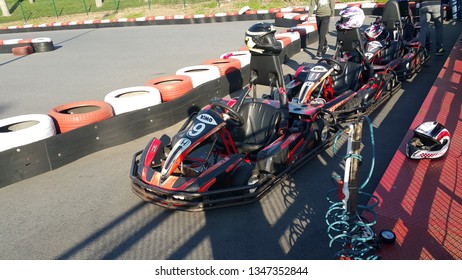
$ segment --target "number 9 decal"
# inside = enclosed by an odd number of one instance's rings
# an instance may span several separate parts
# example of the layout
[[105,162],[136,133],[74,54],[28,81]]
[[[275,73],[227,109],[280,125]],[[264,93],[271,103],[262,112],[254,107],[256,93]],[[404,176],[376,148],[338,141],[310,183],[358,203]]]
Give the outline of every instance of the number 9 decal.
[[188,131],[187,135],[191,137],[195,137],[199,135],[204,130],[206,125],[203,123],[197,123]]

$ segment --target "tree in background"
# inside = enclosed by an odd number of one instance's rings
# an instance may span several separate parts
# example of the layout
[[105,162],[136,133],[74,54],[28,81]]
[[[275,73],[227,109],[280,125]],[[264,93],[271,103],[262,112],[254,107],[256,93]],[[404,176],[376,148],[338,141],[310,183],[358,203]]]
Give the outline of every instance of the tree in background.
[[6,0],[0,0],[0,7],[2,11],[2,15],[5,16],[11,16],[11,15],[8,8],[6,4]]

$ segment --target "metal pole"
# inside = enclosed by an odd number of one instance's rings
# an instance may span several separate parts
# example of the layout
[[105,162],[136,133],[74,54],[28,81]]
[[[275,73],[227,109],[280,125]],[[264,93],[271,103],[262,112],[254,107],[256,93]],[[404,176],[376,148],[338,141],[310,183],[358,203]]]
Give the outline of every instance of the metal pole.
[[88,17],[88,11],[86,3],[86,1],[84,0],[81,1],[83,2],[86,14]]
[[22,0],[19,1],[20,9],[21,9],[23,18],[25,23],[27,23],[27,21],[24,10],[22,6]]
[[117,0],[112,1],[114,2],[114,4],[115,12],[118,13],[118,7]]
[[53,5],[56,18],[58,19],[58,15],[56,6],[55,1],[56,0],[52,0]]
[[349,176],[349,187],[348,185],[349,193],[349,197],[347,205],[347,211],[349,215],[350,220],[355,218],[357,214],[357,207],[358,185],[358,172],[360,160],[359,158],[362,138],[362,131],[363,121],[362,119],[357,123],[355,123],[353,127],[354,131],[353,132],[352,151],[351,166]]
[[151,7],[151,0],[148,0],[148,8],[150,11]]

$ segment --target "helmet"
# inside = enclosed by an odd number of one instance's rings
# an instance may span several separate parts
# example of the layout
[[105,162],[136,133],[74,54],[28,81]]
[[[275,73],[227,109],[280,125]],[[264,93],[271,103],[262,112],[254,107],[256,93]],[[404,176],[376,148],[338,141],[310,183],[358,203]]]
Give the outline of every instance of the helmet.
[[349,6],[340,11],[340,14],[341,18],[336,24],[337,31],[338,30],[343,30],[347,29],[360,28],[363,24],[365,17],[364,13],[362,9],[356,6]]
[[450,134],[448,130],[441,124],[437,122],[425,122],[420,125],[414,130],[414,137],[407,143],[406,150],[406,156],[412,159],[419,159],[430,158],[428,159],[438,158],[444,155],[448,149],[450,141]]
[[370,41],[376,40],[379,41],[383,40],[388,39],[389,35],[389,34],[385,29],[383,24],[379,23],[374,23],[365,30],[364,33],[365,37]]
[[248,29],[245,35],[245,42],[250,52],[258,53],[263,54],[280,54],[282,50],[282,43],[276,40],[275,35],[276,30],[274,26],[269,23],[261,22],[253,25]]

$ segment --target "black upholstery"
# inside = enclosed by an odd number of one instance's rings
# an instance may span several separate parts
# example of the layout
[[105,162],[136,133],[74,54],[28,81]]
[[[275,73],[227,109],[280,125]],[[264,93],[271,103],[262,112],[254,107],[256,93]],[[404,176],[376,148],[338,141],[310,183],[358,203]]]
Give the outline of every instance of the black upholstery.
[[235,127],[231,133],[238,152],[249,153],[259,150],[265,146],[271,141],[275,139],[277,134],[277,126],[281,118],[281,114],[280,110],[266,103],[255,101],[244,102],[239,111],[245,121],[244,125],[240,127]]
[[354,90],[358,90],[355,87],[356,84],[360,84],[358,82],[362,70],[362,66],[360,63],[348,62],[343,62],[345,63],[339,62],[343,67],[343,71],[340,75],[332,76],[333,87],[335,95],[341,94],[349,89]]
[[358,49],[362,52],[364,52],[363,45],[363,37],[358,28],[353,28],[355,29],[343,30],[338,30],[337,33],[337,48],[342,52],[354,52]]
[[395,59],[399,56],[399,51],[401,44],[401,42],[397,41],[391,41],[389,45],[380,52],[381,57],[378,58],[373,61],[374,66],[375,65],[386,65]]
[[[402,30],[401,19],[400,11],[398,3],[396,0],[389,0],[385,5],[383,11],[382,17],[382,21],[386,29],[390,31],[394,31],[396,30],[400,31]],[[393,34],[393,32],[390,33]]]
[[362,61],[362,54],[364,54],[364,49],[363,36],[358,28],[346,30],[337,30],[337,40],[336,53],[334,58],[342,57],[347,52],[350,56],[349,61],[358,62],[358,63]]
[[284,87],[284,82],[281,63],[279,56],[269,55],[259,55],[252,52],[250,64],[251,77],[250,83],[256,85],[254,84],[269,86],[276,86],[278,85]]

